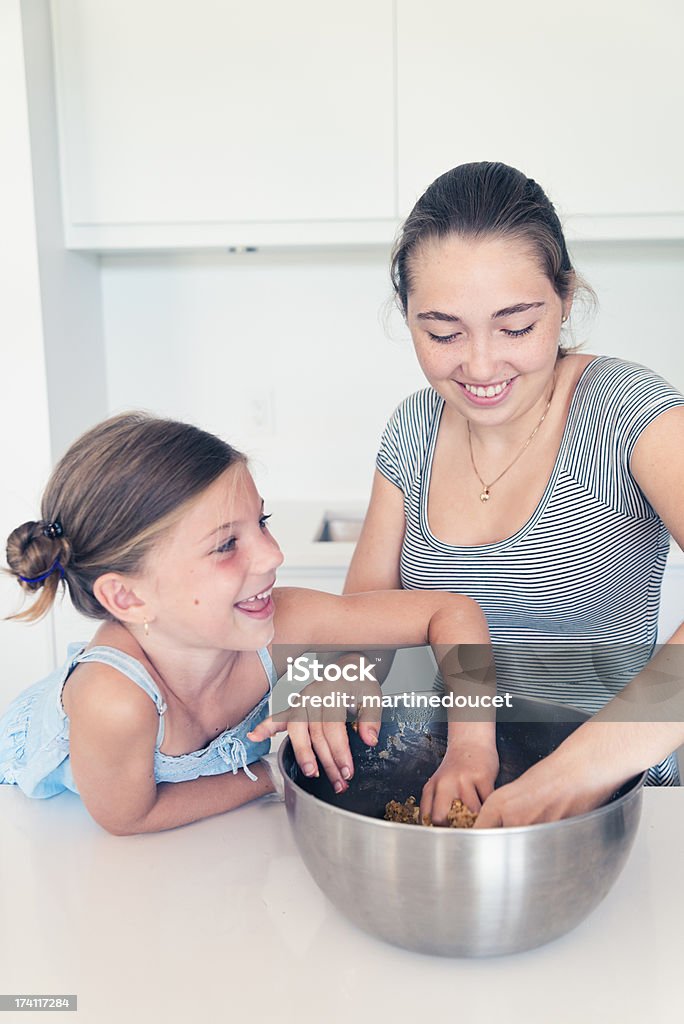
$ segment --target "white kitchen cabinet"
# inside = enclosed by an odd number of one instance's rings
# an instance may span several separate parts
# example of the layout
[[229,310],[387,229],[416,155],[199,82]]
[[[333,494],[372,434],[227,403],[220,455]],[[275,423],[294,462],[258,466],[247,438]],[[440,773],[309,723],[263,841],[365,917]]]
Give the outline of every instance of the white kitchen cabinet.
[[583,0],[564,8],[538,0],[521,0],[517,3],[455,4],[450,0],[397,0],[399,210],[403,217],[434,177],[459,163],[494,159],[516,166],[540,182],[558,206],[571,238],[618,238],[681,237],[684,232],[684,140],[679,126],[684,102],[684,80],[681,73],[681,41],[684,35],[684,8],[675,0],[656,0],[648,5],[630,0]]
[[684,27],[684,9],[674,0],[654,0],[653,4],[580,1],[567,13],[540,0],[465,6],[446,0],[317,3],[313,0],[245,5],[233,0],[143,0],[52,0],[66,246],[96,250],[388,243],[399,222],[435,175],[464,160],[499,159],[518,166],[541,182],[557,204],[571,239],[684,238],[683,138],[677,128],[684,99],[679,49]]
[[231,0],[116,0],[52,0],[52,7],[66,239],[68,247],[101,249],[383,241],[391,237],[395,221],[393,0],[349,0],[342,5],[312,0],[247,4]]

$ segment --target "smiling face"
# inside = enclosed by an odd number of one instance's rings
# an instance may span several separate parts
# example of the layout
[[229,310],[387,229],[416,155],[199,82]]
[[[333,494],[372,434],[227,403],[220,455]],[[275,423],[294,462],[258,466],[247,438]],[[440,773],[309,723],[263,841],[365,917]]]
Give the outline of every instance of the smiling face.
[[144,603],[156,644],[168,638],[170,645],[221,650],[255,650],[270,643],[273,637],[273,603],[270,593],[283,557],[278,545],[268,529],[262,501],[247,469],[240,465],[227,470],[196,499],[148,556],[143,573],[134,582],[135,590]]
[[407,320],[422,370],[432,387],[443,397],[449,406],[476,425],[500,425],[539,410],[548,399],[557,358],[562,318],[569,313],[570,302],[564,304],[527,245],[518,239],[494,237],[475,239],[454,235],[423,242],[410,259],[410,286],[407,299]]

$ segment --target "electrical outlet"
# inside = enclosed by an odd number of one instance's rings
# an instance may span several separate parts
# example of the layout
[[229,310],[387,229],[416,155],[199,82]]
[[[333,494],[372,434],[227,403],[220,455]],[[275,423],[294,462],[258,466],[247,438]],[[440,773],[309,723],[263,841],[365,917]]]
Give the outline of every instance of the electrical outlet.
[[275,402],[273,391],[268,391],[252,396],[249,402],[249,413],[251,432],[259,436],[266,436],[275,434],[274,409]]

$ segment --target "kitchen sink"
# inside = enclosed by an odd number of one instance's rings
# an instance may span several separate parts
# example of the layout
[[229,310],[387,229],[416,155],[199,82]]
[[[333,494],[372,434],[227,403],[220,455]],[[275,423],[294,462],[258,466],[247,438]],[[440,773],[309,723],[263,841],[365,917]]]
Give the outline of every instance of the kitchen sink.
[[315,542],[355,543],[359,539],[364,519],[363,512],[346,512],[326,511],[314,537]]

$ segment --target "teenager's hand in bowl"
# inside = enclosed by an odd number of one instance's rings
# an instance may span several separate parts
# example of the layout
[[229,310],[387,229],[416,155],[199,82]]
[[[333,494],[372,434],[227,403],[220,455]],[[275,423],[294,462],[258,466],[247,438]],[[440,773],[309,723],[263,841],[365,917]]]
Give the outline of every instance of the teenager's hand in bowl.
[[485,802],[475,826],[479,828],[513,827],[555,821],[585,813],[603,804],[624,781],[629,773],[620,770],[619,765],[599,756],[589,757],[578,740],[582,737],[573,733],[572,742],[567,740],[552,753],[534,765],[512,782],[494,791]]

